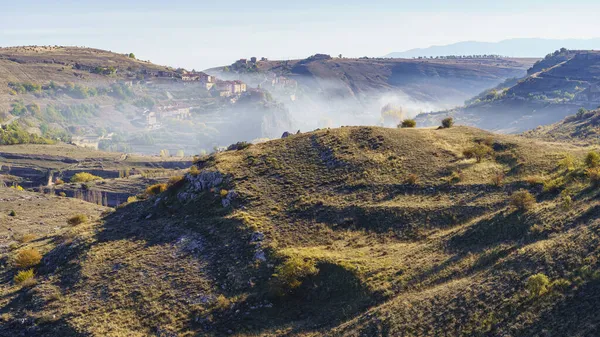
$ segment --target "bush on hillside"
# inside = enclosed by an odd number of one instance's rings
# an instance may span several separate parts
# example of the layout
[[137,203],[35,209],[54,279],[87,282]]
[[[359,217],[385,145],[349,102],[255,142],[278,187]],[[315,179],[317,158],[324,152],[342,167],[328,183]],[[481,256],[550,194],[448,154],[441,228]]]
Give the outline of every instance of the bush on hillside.
[[600,167],[596,167],[594,168],[589,168],[586,170],[586,174],[589,178],[592,184],[596,185],[600,185]]
[[20,269],[29,268],[35,266],[41,262],[42,257],[40,253],[35,249],[27,249],[19,252],[15,257],[15,266]]
[[481,162],[482,160],[493,152],[492,148],[484,144],[477,144],[473,146],[464,150],[463,153],[464,157],[468,159],[475,158],[477,163]]
[[543,185],[546,180],[543,176],[539,175],[531,175],[524,178],[524,181],[532,187],[537,187],[541,185]]
[[443,119],[441,123],[443,128],[449,128],[453,126],[454,125],[454,121],[452,117],[448,117],[444,119]]
[[303,279],[309,276],[317,274],[318,270],[314,261],[304,259],[298,256],[288,258],[283,264],[276,267],[274,275],[276,282],[274,291],[279,295],[284,295],[299,287],[302,283]]
[[521,190],[514,193],[511,198],[511,205],[519,210],[524,211],[530,210],[534,206],[536,202],[534,197],[529,191]]
[[35,276],[34,271],[31,267],[30,269],[20,271],[15,275],[14,279],[15,283],[26,286],[31,284]]
[[575,158],[572,154],[568,153],[566,153],[563,158],[558,163],[560,168],[569,171],[571,171],[575,169]]
[[551,282],[550,287],[551,289],[561,291],[567,290],[570,286],[571,288],[571,283],[570,281],[566,279],[561,278]]
[[559,176],[558,178],[545,180],[543,183],[543,191],[546,192],[550,193],[552,192],[556,192],[565,188],[567,183],[567,182],[563,176]]
[[98,180],[102,180],[102,178],[100,177],[87,172],[81,172],[76,174],[69,180],[72,182],[77,183],[81,183],[93,181]]
[[416,185],[417,184],[419,179],[417,175],[415,174],[408,174],[405,179],[405,183],[412,185]]
[[598,152],[591,151],[586,155],[585,160],[586,167],[593,168],[600,166],[600,154],[596,153]]
[[539,273],[529,277],[526,282],[526,288],[529,293],[531,297],[539,297],[547,292],[550,282],[549,278],[545,274]]
[[416,121],[413,119],[406,119],[402,121],[399,126],[401,128],[412,128],[416,127]]
[[36,235],[34,234],[28,233],[30,234],[25,234],[18,238],[18,241],[21,243],[26,243],[32,241],[36,239]]
[[189,174],[193,176],[197,176],[200,172],[200,170],[196,165],[192,165],[189,170]]
[[227,147],[227,151],[238,150],[242,150],[252,145],[253,144],[243,141],[241,141],[230,145]]
[[84,223],[86,223],[88,220],[87,216],[83,214],[77,214],[67,220],[68,224],[73,226],[78,225]]
[[145,193],[150,196],[153,195],[157,195],[167,190],[167,186],[168,187],[166,183],[158,183],[160,184],[155,184],[150,186],[146,188]]

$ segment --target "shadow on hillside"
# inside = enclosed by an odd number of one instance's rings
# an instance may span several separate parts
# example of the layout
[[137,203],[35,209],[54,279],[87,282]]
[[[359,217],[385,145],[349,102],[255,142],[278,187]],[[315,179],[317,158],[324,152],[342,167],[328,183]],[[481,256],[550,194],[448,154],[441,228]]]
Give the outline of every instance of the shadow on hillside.
[[439,194],[456,193],[463,193],[468,192],[472,193],[489,191],[491,187],[487,184],[451,185],[453,184],[433,185],[405,184],[393,184],[375,185],[360,183],[362,184],[349,185],[344,185],[334,189],[335,192],[342,195],[351,194],[358,192],[386,193],[389,200],[396,196],[405,194],[410,195],[422,195],[427,196]]
[[[0,308],[0,315],[11,314],[7,317],[13,317],[12,319],[4,320],[0,327],[0,336],[25,336],[22,332],[27,331],[27,336],[54,336],[77,337],[86,337],[91,335],[79,332],[70,325],[65,317],[56,320],[50,319],[45,321],[35,318],[35,314],[43,309],[40,300],[36,299],[36,295],[33,289],[29,288],[23,288],[13,293],[7,294],[3,296],[2,300],[14,295],[10,301]],[[19,308],[18,312],[14,308]]]
[[[273,306],[251,309],[252,303],[238,303],[236,312],[218,313],[212,319],[218,317],[216,326],[209,330],[205,330],[206,333],[212,332],[215,336],[226,335],[228,330],[253,334],[259,334],[276,330],[287,331],[290,336],[300,333],[315,331],[321,328],[335,326],[352,317],[357,313],[378,302],[384,300],[383,296],[371,293],[361,282],[352,271],[333,263],[322,262],[317,265],[319,272],[315,275],[305,279],[300,287],[282,297],[269,297]],[[202,322],[191,316],[189,329],[197,331],[205,329]]]
[[[128,204],[105,217],[92,245],[75,240],[71,243],[58,244],[55,249],[46,254],[40,275],[52,274],[59,279],[59,284],[64,290],[83,284],[82,263],[96,263],[97,259],[88,260],[89,249],[112,242],[135,241],[149,247],[164,246],[164,254],[185,254],[199,260],[203,267],[199,273],[213,284],[207,297],[223,294],[228,298],[237,298],[234,306],[208,313],[210,317],[210,324],[205,321],[206,311],[198,312],[192,311],[188,329],[216,335],[224,335],[234,327],[246,331],[269,331],[279,326],[311,331],[321,326],[332,326],[372,304],[375,297],[365,289],[356,275],[342,267],[334,264],[320,264],[318,274],[304,281],[302,287],[289,296],[278,298],[268,295],[273,268],[265,263],[257,265],[255,256],[256,246],[251,242],[252,232],[241,220],[230,218],[232,209],[221,206],[221,198],[207,192],[188,204],[159,202],[155,204],[155,199]],[[114,267],[105,280],[114,279],[124,264],[119,260],[105,260],[93,268],[107,268],[106,263],[114,263]],[[201,248],[192,252],[180,252],[181,242],[190,238],[197,239]],[[161,278],[180,273],[180,269],[173,266],[160,266]],[[191,301],[178,289],[169,287],[178,302]],[[149,317],[145,307],[141,303],[139,307],[129,308],[136,311],[139,318]],[[147,280],[136,279],[131,287],[148,287]],[[136,271],[143,275],[146,261],[137,261]],[[98,293],[93,300],[107,301],[104,293]],[[169,285],[175,287],[176,281],[171,279]],[[142,322],[156,327],[153,322]],[[272,306],[261,305],[270,302]],[[125,249],[121,254],[129,254]],[[204,308],[211,308],[208,303]]]
[[438,228],[448,228],[468,221],[489,212],[489,205],[458,205],[436,208],[425,212],[423,208],[413,207],[363,207],[359,206],[337,207],[318,203],[298,211],[293,214],[297,219],[312,221],[326,224],[335,230],[362,229],[377,233],[388,233],[392,230],[398,238],[411,240],[420,238],[423,230]]
[[53,240],[56,245],[54,249],[45,254],[43,258],[41,267],[38,270],[38,274],[43,275],[56,274],[58,277],[58,285],[64,290],[71,288],[81,279],[81,271],[82,267],[79,260],[90,247],[89,243],[77,239],[70,241],[59,237]]
[[484,219],[475,223],[462,232],[454,236],[449,240],[448,245],[451,250],[468,251],[483,249],[503,243],[507,243],[521,240],[525,238],[531,225],[537,222],[533,214],[527,214],[517,211],[509,212],[503,211],[498,213],[491,218]]
[[546,331],[549,336],[600,336],[600,315],[597,314],[600,309],[600,280],[592,280],[578,287],[573,294],[562,298],[550,308],[543,311],[539,317],[525,326],[521,325],[520,330],[510,331],[513,336],[539,336],[539,331]]

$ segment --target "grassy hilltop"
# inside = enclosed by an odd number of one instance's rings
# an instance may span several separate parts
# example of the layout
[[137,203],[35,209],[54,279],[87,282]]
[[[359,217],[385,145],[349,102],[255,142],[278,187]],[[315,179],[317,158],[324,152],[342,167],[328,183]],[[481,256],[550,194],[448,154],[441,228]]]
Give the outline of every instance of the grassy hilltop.
[[[544,330],[553,335],[597,335],[599,294],[597,202],[600,159],[589,153],[593,148],[515,136],[497,135],[469,127],[441,129],[393,129],[374,127],[345,127],[300,134],[256,145],[238,144],[230,150],[201,158],[182,179],[171,179],[166,190],[148,199],[128,203],[109,214],[51,232],[30,229],[37,239],[25,242],[4,228],[0,293],[1,335],[12,335],[21,330],[33,335],[110,336],[223,336],[393,336],[451,335],[533,336]],[[19,269],[15,263],[20,252],[34,247],[44,258],[34,266],[35,280],[19,284],[11,280]],[[33,213],[0,218],[31,222],[48,209]],[[0,189],[1,194],[31,199],[31,193]]]

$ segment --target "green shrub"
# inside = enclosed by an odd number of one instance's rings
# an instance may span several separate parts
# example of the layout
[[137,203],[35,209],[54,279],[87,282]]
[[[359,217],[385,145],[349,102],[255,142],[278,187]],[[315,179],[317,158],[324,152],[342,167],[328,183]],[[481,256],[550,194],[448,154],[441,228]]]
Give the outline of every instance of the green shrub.
[[30,281],[33,280],[35,276],[33,268],[28,269],[20,271],[15,275],[14,279],[15,283],[23,285],[26,285],[32,282]]
[[493,152],[492,148],[484,144],[477,144],[473,146],[464,150],[463,153],[464,157],[468,159],[475,158],[478,163],[482,161],[482,160]]
[[20,269],[29,268],[34,266],[40,263],[42,258],[41,254],[35,249],[27,249],[19,252],[15,257],[15,266]]
[[76,174],[70,179],[71,182],[78,183],[88,182],[98,180],[102,180],[102,178],[98,176],[96,176],[90,173],[85,172],[81,172]]
[[[564,210],[568,210],[572,208],[573,202],[571,196],[567,194],[563,194],[561,198],[561,208]],[[563,192],[565,192],[564,190]]]
[[16,216],[16,212],[13,210],[11,210],[8,215],[12,217],[15,217]]
[[560,168],[569,171],[573,171],[575,168],[575,159],[573,155],[572,154],[566,153],[563,158],[558,163]]
[[554,192],[564,188],[566,184],[565,178],[561,176],[554,179],[550,179],[543,182],[543,191],[546,192]]
[[404,128],[412,128],[416,127],[416,121],[413,119],[405,119],[400,123],[399,127]]
[[591,151],[586,155],[585,159],[585,163],[588,168],[594,168],[600,166],[600,154],[596,153],[598,152]]
[[68,224],[73,226],[81,224],[86,223],[88,220],[87,216],[83,214],[77,214],[67,220]]
[[549,278],[545,274],[539,273],[529,277],[526,282],[526,288],[529,293],[531,297],[539,297],[547,292],[550,284]]
[[448,117],[444,119],[443,119],[441,123],[443,128],[449,128],[453,126],[454,125],[454,121],[452,117]]
[[555,280],[550,284],[550,288],[554,290],[562,291],[566,290],[571,286],[571,282],[568,280],[562,278],[560,279]]
[[276,291],[279,295],[283,295],[299,287],[302,283],[303,279],[309,276],[317,274],[318,270],[314,261],[304,259],[298,256],[288,258],[283,264],[277,266],[274,276],[276,281]]
[[524,190],[520,190],[516,192],[511,196],[511,205],[519,210],[524,211],[529,210],[535,205],[536,201],[533,195],[528,191]]

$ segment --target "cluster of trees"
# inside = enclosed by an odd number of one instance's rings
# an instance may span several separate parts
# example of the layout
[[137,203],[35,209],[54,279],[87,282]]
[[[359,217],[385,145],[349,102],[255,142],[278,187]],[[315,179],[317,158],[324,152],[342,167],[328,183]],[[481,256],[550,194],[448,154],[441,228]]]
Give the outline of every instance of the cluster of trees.
[[32,93],[37,96],[44,95],[51,97],[55,97],[61,94],[65,94],[77,99],[82,99],[104,95],[110,95],[120,99],[124,99],[135,96],[133,92],[129,87],[122,83],[116,83],[107,88],[103,87],[88,87],[84,85],[67,82],[62,86],[52,81],[47,85],[42,86],[42,85],[35,83],[22,83],[10,82],[9,85],[14,94]]
[[52,144],[55,142],[50,139],[45,138],[34,134],[29,133],[25,130],[17,123],[12,123],[12,124],[4,126],[0,129],[0,145],[28,144]]
[[145,96],[138,99],[133,102],[133,105],[140,108],[146,108],[151,109],[155,106],[156,102],[152,97],[148,96]]
[[113,83],[110,87],[109,95],[119,99],[125,100],[126,99],[134,97],[135,95],[131,88],[123,83]]
[[67,121],[70,122],[85,122],[89,117],[98,116],[100,109],[99,105],[95,104],[79,104],[67,106],[58,106],[50,104],[43,111],[38,105],[34,103],[26,105],[21,101],[17,101],[12,104],[11,114],[18,116],[29,114],[46,123],[54,123]]
[[553,57],[555,57],[561,55],[567,54],[569,50],[563,47],[563,48],[560,49],[555,51],[552,53],[547,54],[545,57],[545,59],[549,59]]
[[26,82],[25,83],[9,82],[8,84],[9,88],[13,90],[13,94],[35,93],[38,93],[42,91],[42,86],[36,83]]
[[117,69],[116,68],[112,66],[105,67],[97,66],[99,67],[95,67],[91,72],[96,74],[107,75],[112,75],[116,74]]

